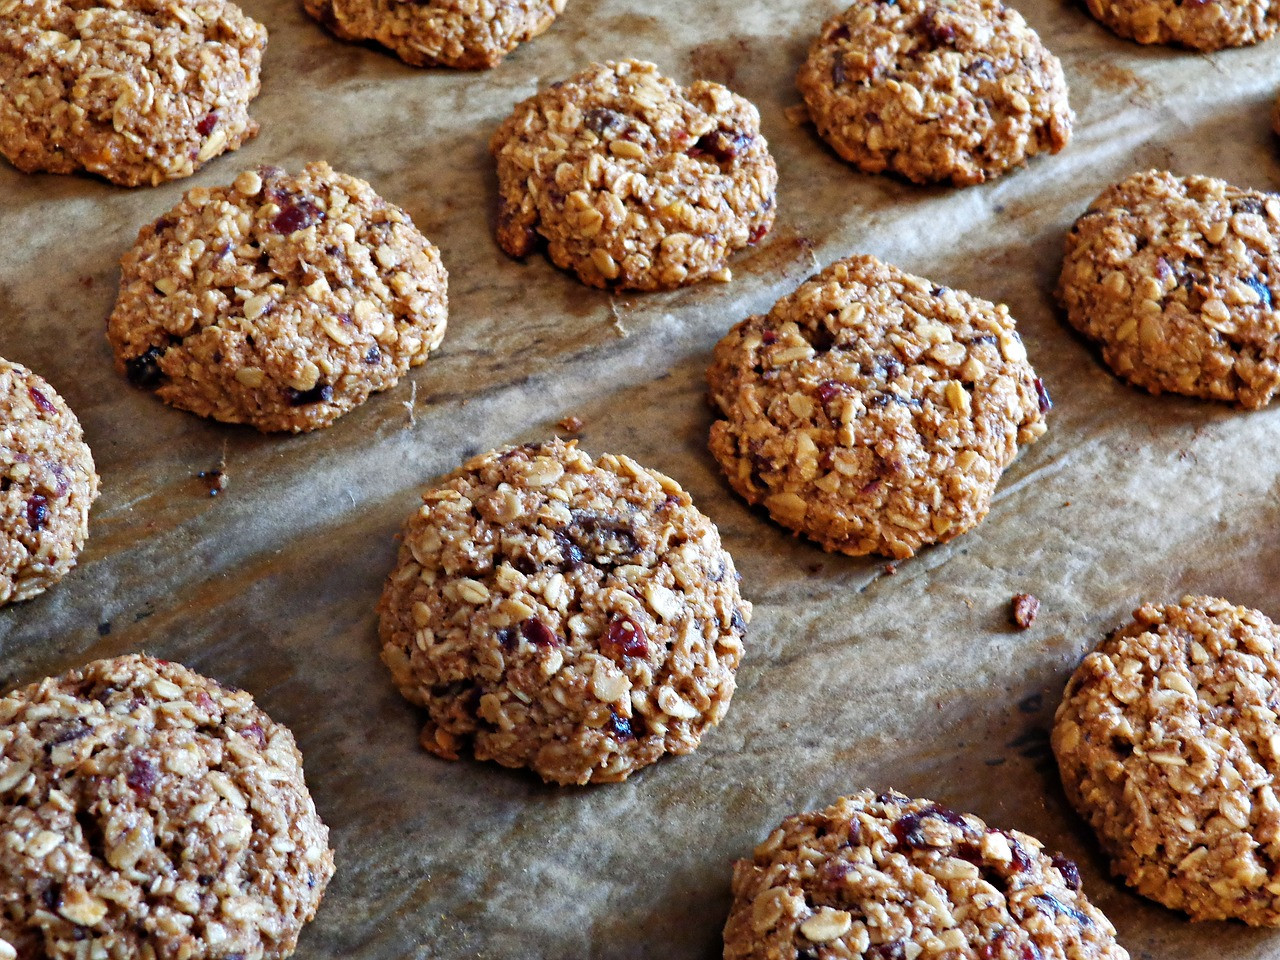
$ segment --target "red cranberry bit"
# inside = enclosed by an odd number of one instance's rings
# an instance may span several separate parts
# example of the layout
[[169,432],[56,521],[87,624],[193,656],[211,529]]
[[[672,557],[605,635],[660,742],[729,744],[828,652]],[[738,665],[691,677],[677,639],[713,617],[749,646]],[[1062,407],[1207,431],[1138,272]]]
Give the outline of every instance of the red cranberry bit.
[[772,345],[777,342],[777,335],[776,331],[770,330],[766,330],[762,332],[762,342],[766,345]]
[[130,359],[125,362],[126,376],[134,385],[144,388],[153,388],[159,385],[164,376],[158,362],[163,355],[163,351],[159,347],[153,346],[141,355]]
[[643,658],[648,656],[650,648],[645,633],[640,625],[627,618],[617,618],[611,622],[605,634],[603,647],[608,655],[615,660],[626,658]]
[[43,528],[48,519],[49,514],[47,498],[40,494],[35,494],[28,499],[26,506],[26,517],[28,525],[32,531],[38,531]]
[[282,204],[282,208],[272,221],[271,229],[280,234],[290,234],[310,226],[324,219],[324,213],[308,200],[287,201]]
[[158,772],[154,764],[149,760],[140,756],[134,756],[131,768],[126,775],[126,784],[141,797],[149,797],[152,793],[158,778]]
[[1081,889],[1081,880],[1078,867],[1075,862],[1060,854],[1054,854],[1051,859],[1053,865],[1063,877],[1064,882],[1070,889],[1077,891]]
[[209,136],[216,126],[219,118],[217,111],[210,111],[197,125],[197,132],[202,136]]
[[256,744],[259,749],[265,748],[267,741],[264,729],[257,723],[252,723],[241,731],[242,736]]
[[308,391],[298,391],[291,388],[286,388],[285,395],[288,402],[291,406],[301,406],[331,401],[333,396],[333,387],[328,384],[320,384]]
[[1024,945],[1021,950],[1020,960],[1043,960],[1043,954],[1035,943],[1033,942]]
[[42,392],[35,387],[29,387],[29,393],[30,397],[39,409],[47,413],[51,413],[55,412],[56,408]]
[[1014,837],[1002,831],[997,831],[1002,833],[1008,842],[1012,856],[1011,873],[1025,872],[1031,868],[1033,862],[1022,846]]
[[824,380],[818,385],[817,392],[820,399],[825,406],[830,404],[844,393],[844,385],[836,381],[830,380]]
[[939,18],[939,10],[935,8],[928,10],[922,19],[921,26],[929,40],[936,46],[942,46],[953,42],[956,38],[956,31],[954,25],[948,22],[942,22]]
[[212,698],[206,693],[202,691],[195,696],[194,700],[196,704],[202,711],[212,714],[216,710],[216,705]]
[[1037,377],[1034,382],[1038,400],[1039,409],[1042,414],[1046,414],[1052,409],[1053,405],[1051,398],[1041,378]]
[[930,817],[940,820],[964,830],[968,825],[962,816],[944,806],[935,804],[918,813],[908,813],[895,822],[891,829],[899,844],[912,849],[926,848],[930,846],[927,841],[922,828],[923,819]]
[[537,618],[528,618],[520,623],[520,631],[525,640],[536,646],[551,646],[557,644],[558,639],[546,624]]
[[1011,607],[1011,618],[1014,625],[1023,630],[1029,629],[1034,623],[1040,610],[1040,601],[1034,595],[1025,593],[1013,596]]

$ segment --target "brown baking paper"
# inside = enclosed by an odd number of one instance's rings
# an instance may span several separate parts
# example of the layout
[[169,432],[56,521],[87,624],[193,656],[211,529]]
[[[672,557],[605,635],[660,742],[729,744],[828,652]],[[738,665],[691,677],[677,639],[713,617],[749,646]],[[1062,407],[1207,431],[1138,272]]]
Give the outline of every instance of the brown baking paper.
[[[319,810],[331,827],[339,871],[297,954],[304,958],[648,958],[709,960],[719,954],[732,859],[746,854],[783,816],[864,787],[898,788],[1033,834],[1080,861],[1087,893],[1110,915],[1134,958],[1280,957],[1280,935],[1232,924],[1193,924],[1111,881],[1087,829],[1065,804],[1045,733],[1065,681],[1080,656],[1142,600],[1217,593],[1280,618],[1280,408],[1249,414],[1207,402],[1147,395],[1117,382],[1061,321],[1050,300],[1065,229],[1105,184],[1152,165],[1274,190],[1280,172],[1267,112],[1280,81],[1277,43],[1210,56],[1128,44],[1060,0],[1025,0],[1019,6],[1067,68],[1078,125],[1067,150],[977,189],[923,188],[854,172],[783,112],[798,101],[791,78],[833,0],[572,0],[558,24],[491,73],[416,70],[372,49],[334,41],[288,0],[243,0],[246,11],[270,27],[257,139],[189,180],[131,192],[85,177],[27,176],[0,162],[0,353],[48,377],[82,419],[104,481],[81,566],[50,594],[0,612],[0,662],[6,687],[101,657],[144,649],[252,691],[266,711],[296,731]],[[378,659],[374,605],[395,553],[394,536],[424,485],[471,454],[500,444],[546,438],[568,414],[582,418],[586,450],[625,453],[678,479],[720,526],[756,608],[732,709],[695,755],[661,762],[620,785],[564,790],[489,764],[438,761],[416,746],[420,716],[394,692]],[[829,555],[792,537],[731,495],[705,448],[704,372],[713,343],[738,319],[765,308],[822,265],[853,252],[869,252],[942,283],[1008,303],[1056,403],[1048,434],[1007,471],[988,519],[970,534],[899,565]],[[295,169],[315,158],[367,179],[439,245],[450,273],[451,318],[442,351],[401,383],[320,433],[291,438],[215,424],[166,407],[115,374],[103,332],[118,281],[118,260],[138,231],[196,184],[228,184],[240,169],[269,162]],[[486,140],[515,102],[597,58],[650,57],[678,79],[719,79],[758,104],[781,172],[778,226],[761,245],[733,262],[734,279],[667,294],[615,296],[585,287],[538,256],[514,263],[490,239],[497,192]],[[1033,592],[1044,604],[1032,630],[1008,626],[1011,596]],[[215,499],[195,474],[225,460],[227,488]]]

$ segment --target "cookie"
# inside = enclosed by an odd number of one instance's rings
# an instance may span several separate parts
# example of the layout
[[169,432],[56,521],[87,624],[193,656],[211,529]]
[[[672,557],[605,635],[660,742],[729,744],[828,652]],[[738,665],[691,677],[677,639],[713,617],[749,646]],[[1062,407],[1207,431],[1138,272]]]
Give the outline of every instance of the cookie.
[[670,289],[709,278],[729,279],[729,255],[762,239],[774,222],[777,173],[754,106],[719,84],[698,80],[686,88],[661,75],[652,63],[629,60],[595,65],[521,103],[491,138],[501,192],[497,229],[497,241],[508,254],[521,259],[543,241],[553,262],[592,286],[645,290]]
[[1049,399],[1028,358],[1007,308],[933,283],[866,255],[837,261],[778,302],[768,314],[753,316],[736,325],[716,347],[708,377],[711,403],[718,417],[711,427],[710,448],[734,490],[752,504],[763,504],[775,521],[832,551],[906,558],[926,544],[945,542],[967,531],[984,518],[1002,471],[1014,458],[1018,446],[1043,436]]
[[1129,954],[1116,943],[1113,925],[1083,894],[1077,865],[1062,856],[1047,854],[1039,841],[1023,833],[989,828],[978,816],[960,814],[929,801],[863,791],[819,811],[790,816],[755,850],[753,857],[734,863],[733,904],[724,933],[724,960],[791,960],[822,957],[885,960],[940,957],[1022,960],[1044,957],[1066,960],[1127,960]]
[[79,421],[49,383],[22,366],[0,359],[0,606],[32,598],[61,580],[74,566],[87,537],[90,507],[98,495],[99,479]]
[[1280,5],[1273,0],[1210,0],[1198,2],[1179,0],[1084,0],[1089,12],[1099,21],[1121,37],[1143,44],[1159,44],[1176,45],[1202,51],[1209,51],[1254,44],[1271,38],[1280,26]]
[[1280,386],[1280,315],[1274,302],[1280,295],[1280,195],[1240,189],[1221,180],[1197,176],[1181,178],[1160,170],[1135,174],[1102,192],[1070,230],[1057,295],[1071,325],[1100,346],[1103,360],[1120,377],[1155,394],[1167,392],[1231,402],[1250,410],[1267,406]]
[[20,170],[69,174],[83,170],[124,186],[153,185],[194,174],[204,163],[256,136],[258,125],[248,114],[249,103],[258,94],[260,65],[267,40],[266,29],[229,0],[188,0],[180,5],[153,0],[113,0],[109,3],[77,3],[64,0],[1,0],[0,5],[0,152]]
[[948,181],[960,186],[977,184],[998,176],[1041,152],[1057,153],[1069,143],[1073,120],[1063,68],[1020,14],[997,0],[899,0],[888,3],[858,3],[825,23],[798,74],[797,84],[818,132],[844,160],[869,173],[893,172],[917,183]]
[[738,574],[714,527],[676,482],[623,456],[605,455],[593,460],[572,442],[557,441],[507,448],[476,457],[424,494],[423,505],[406,524],[397,565],[386,585],[379,607],[384,661],[402,695],[429,713],[420,741],[427,750],[451,760],[468,748],[476,758],[531,769],[551,783],[618,782],[666,754],[689,754],[729,708],[751,606],[739,595]]
[[291,732],[265,715],[246,692],[230,690],[179,665],[142,656],[97,661],[17,690],[0,700],[0,895],[0,956],[54,960],[102,958],[283,958],[293,953],[301,927],[313,917],[334,868],[326,830],[304,783],[300,756]]
[[1133,622],[1109,637],[1084,659],[1068,683],[1054,723],[1052,742],[1068,799],[1094,829],[1115,873],[1145,896],[1199,920],[1239,919],[1256,926],[1280,926],[1280,801],[1276,796],[1280,759],[1280,659],[1280,628],[1261,613],[1211,597],[1186,597],[1178,604],[1147,604],[1135,611]]
[[326,163],[311,163],[297,176],[270,166],[244,172],[229,187],[192,189],[179,205],[140,231],[136,244],[122,259],[122,287],[106,331],[121,373],[175,407],[225,422],[250,424],[263,431],[308,431],[323,427],[365,401],[371,393],[391,388],[410,367],[422,364],[444,337],[447,313],[447,276],[438,252],[401,209],[382,200],[366,182],[334,171]]
[[373,41],[391,50],[402,60],[414,66],[441,66],[465,69],[493,68],[520,44],[545,32],[564,9],[567,0],[435,0],[425,3],[396,0],[302,0],[305,11],[340,38],[353,41]]

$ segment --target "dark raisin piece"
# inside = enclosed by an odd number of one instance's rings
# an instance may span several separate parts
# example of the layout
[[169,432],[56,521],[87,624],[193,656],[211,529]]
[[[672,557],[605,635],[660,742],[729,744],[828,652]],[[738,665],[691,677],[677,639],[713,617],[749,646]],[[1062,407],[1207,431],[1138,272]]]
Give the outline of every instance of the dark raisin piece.
[[324,219],[324,213],[308,200],[288,200],[281,204],[282,208],[272,221],[271,228],[276,232],[282,234],[289,234],[306,228]]
[[149,797],[152,793],[158,778],[158,771],[153,762],[141,756],[134,756],[131,767],[126,776],[126,784],[141,797]]
[[915,813],[908,813],[895,822],[891,829],[898,844],[911,849],[920,849],[928,846],[921,827],[923,815]]
[[771,345],[777,342],[777,333],[772,330],[766,330],[762,332],[762,342],[766,345]]
[[616,618],[610,624],[602,640],[602,650],[614,660],[621,660],[625,658],[646,658],[650,651],[650,645],[641,626],[628,618]]
[[217,124],[219,118],[217,111],[210,111],[197,125],[197,132],[202,136],[209,136],[213,131]]
[[631,740],[635,738],[631,720],[621,716],[611,707],[610,710],[610,718],[608,722],[608,726],[615,737],[622,740]]
[[1064,883],[1071,889],[1077,891],[1081,889],[1081,880],[1078,867],[1075,862],[1060,854],[1054,854],[1051,859],[1053,865],[1063,877]]
[[1262,277],[1253,277],[1244,282],[1257,293],[1262,303],[1263,308],[1267,310],[1273,310],[1273,300],[1271,292],[1269,288]]
[[1022,594],[1014,595],[1011,605],[1011,620],[1019,629],[1026,630],[1032,626],[1039,612],[1040,602],[1038,598],[1031,594]]
[[703,136],[687,151],[690,156],[697,157],[706,156],[721,164],[730,162],[748,149],[754,139],[750,134],[717,130]]
[[374,365],[380,363],[382,356],[380,349],[376,344],[368,350],[363,359],[365,364]]
[[1050,894],[1034,895],[1031,900],[1039,906],[1059,915],[1070,917],[1082,926],[1093,926],[1093,921],[1089,916],[1071,905],[1063,902]]
[[516,631],[510,628],[501,628],[496,633],[496,638],[501,646],[506,650],[510,651],[514,649],[516,645]]
[[1053,405],[1050,395],[1042,379],[1037,377],[1034,381],[1040,412],[1045,415],[1052,409]]
[[871,945],[863,954],[864,960],[905,960],[906,955],[904,942],[899,940],[884,944]]
[[48,910],[55,912],[61,900],[61,886],[55,883],[47,887],[41,894],[41,899]]
[[832,67],[832,80],[834,85],[838,87],[844,84],[847,79],[847,71],[842,57],[837,56]]
[[625,117],[616,111],[606,108],[593,108],[584,114],[583,123],[586,128],[598,134],[619,129],[625,125]]
[[926,12],[922,19],[921,24],[923,31],[935,47],[947,45],[956,39],[956,31],[953,24],[939,20],[939,8],[932,8]]
[[56,409],[52,402],[36,387],[30,387],[28,392],[31,398],[39,409],[47,413],[53,413]]
[[996,72],[991,62],[984,58],[978,58],[964,68],[964,73],[970,76],[985,80],[994,80],[996,77]]
[[740,610],[735,609],[732,614],[730,620],[730,625],[734,631],[740,634],[744,634],[747,626],[745,619]]
[[43,528],[49,517],[48,501],[46,497],[40,494],[34,494],[28,499],[25,512],[28,525],[32,531],[38,531]]
[[144,388],[152,388],[158,386],[165,377],[158,363],[164,352],[158,347],[152,346],[144,353],[137,357],[127,360],[125,364],[127,378],[135,385]]
[[848,40],[851,36],[850,30],[847,24],[841,23],[832,31],[829,39],[833,41],[840,42]]
[[328,384],[318,384],[308,391],[298,391],[287,387],[285,391],[286,398],[291,406],[301,406],[330,401],[333,396],[333,387]]
[[522,636],[529,642],[537,646],[551,646],[557,644],[558,639],[546,624],[537,618],[529,618],[521,622],[520,629]]
[[824,406],[830,404],[844,393],[844,385],[836,381],[828,380],[824,380],[819,385],[817,389],[818,395]]

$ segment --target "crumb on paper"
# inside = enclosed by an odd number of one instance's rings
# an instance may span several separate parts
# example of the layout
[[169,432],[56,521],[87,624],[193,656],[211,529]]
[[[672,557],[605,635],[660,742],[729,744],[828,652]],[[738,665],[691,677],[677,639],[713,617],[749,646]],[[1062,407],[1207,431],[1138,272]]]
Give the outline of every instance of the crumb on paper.
[[203,481],[207,488],[208,497],[217,497],[226,490],[229,480],[229,475],[227,469],[227,447],[224,442],[222,454],[216,466],[210,469],[200,471],[195,475],[199,480]]
[[569,415],[558,421],[557,425],[560,430],[568,434],[580,434],[584,427],[584,422],[581,418],[574,415]]
[[896,575],[898,571],[896,563],[886,563],[883,567],[883,574],[887,576],[892,576]]
[[1038,615],[1040,607],[1040,600],[1032,594],[1021,593],[1014,596],[1011,603],[1011,618],[1014,625],[1023,630],[1029,629],[1034,623]]
[[807,108],[804,104],[794,104],[784,109],[784,115],[789,122],[796,126],[804,126],[811,123],[811,116]]
[[416,426],[416,400],[417,388],[416,381],[410,381],[410,394],[409,399],[403,402],[408,414],[408,422],[411,427]]
[[622,321],[622,317],[616,300],[610,300],[610,308],[612,316],[612,325],[620,337],[625,338],[631,334],[624,325]]

